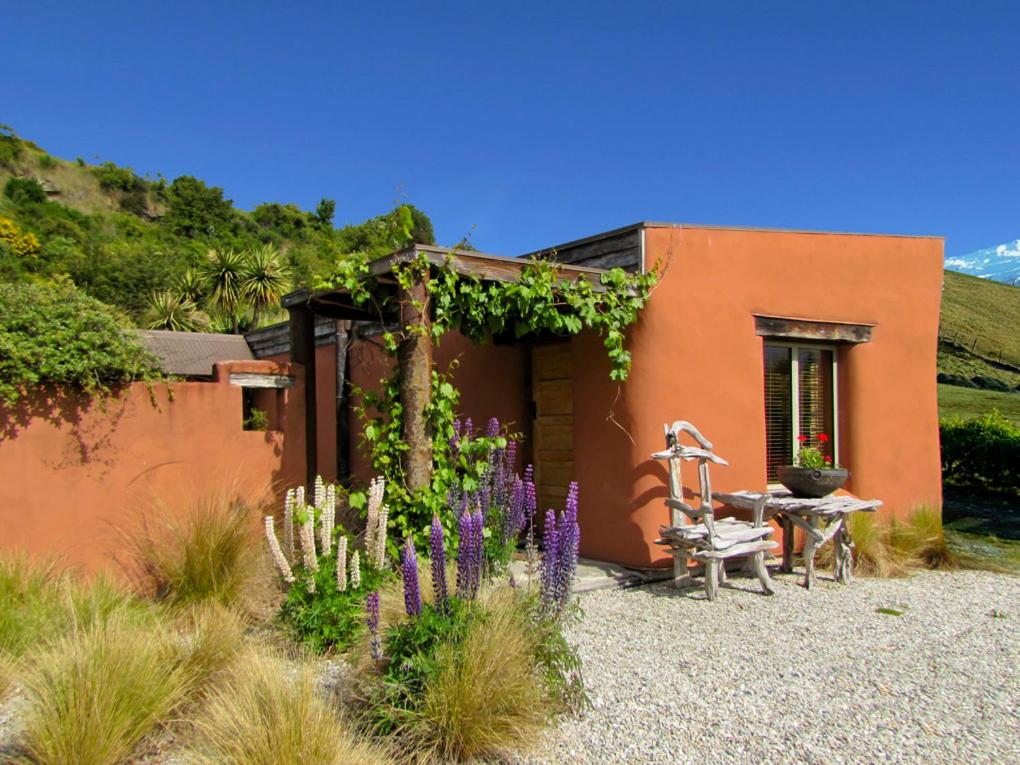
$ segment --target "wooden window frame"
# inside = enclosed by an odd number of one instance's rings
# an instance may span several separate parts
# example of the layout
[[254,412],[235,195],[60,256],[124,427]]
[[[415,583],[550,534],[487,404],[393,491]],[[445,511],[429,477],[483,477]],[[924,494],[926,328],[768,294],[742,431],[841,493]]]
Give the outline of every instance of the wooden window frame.
[[[837,345],[812,342],[799,342],[776,338],[770,338],[763,341],[763,360],[765,347],[770,346],[790,349],[790,368],[791,434],[791,454],[796,455],[799,447],[800,426],[799,383],[799,349],[824,351],[830,351],[832,355],[832,411],[833,433],[831,434],[833,447],[833,463],[838,465],[840,461],[839,394],[839,349]],[[782,488],[781,484],[773,482],[767,484],[768,490]],[[766,437],[766,466],[768,463],[768,441]],[[768,426],[766,416],[766,436]]]

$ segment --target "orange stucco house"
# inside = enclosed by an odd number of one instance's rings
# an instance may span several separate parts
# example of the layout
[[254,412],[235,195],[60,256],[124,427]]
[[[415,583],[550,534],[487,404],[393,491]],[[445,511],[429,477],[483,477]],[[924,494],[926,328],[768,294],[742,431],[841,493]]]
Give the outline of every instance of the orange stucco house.
[[[883,512],[904,513],[919,505],[941,506],[936,377],[936,357],[943,256],[942,238],[768,230],[645,222],[531,253],[531,257],[552,257],[571,269],[611,268],[647,269],[658,263],[661,279],[628,340],[634,368],[625,384],[612,383],[601,339],[594,335],[481,346],[448,335],[434,351],[434,363],[441,369],[456,357],[463,412],[479,422],[495,415],[525,436],[524,458],[535,463],[541,506],[561,506],[570,479],[581,485],[582,556],[640,567],[666,565],[670,559],[654,541],[665,516],[663,468],[649,457],[663,446],[663,424],[681,418],[695,423],[731,465],[712,471],[717,490],[762,489],[774,481],[774,466],[790,462],[797,435],[829,434],[833,457],[852,471],[847,491],[884,500]],[[346,402],[336,396],[338,367],[358,387],[370,387],[387,373],[388,360],[372,337],[380,328],[355,322],[349,352],[337,359],[336,324],[328,305],[305,293],[290,297],[292,339],[297,311],[313,310],[303,321],[308,341],[304,357],[310,409],[305,441],[309,469],[332,478],[344,471],[361,480],[369,477],[369,464],[359,450],[356,422],[344,423]],[[287,330],[279,326],[248,335],[255,357],[290,360]],[[497,272],[510,260],[461,252],[474,263]],[[411,251],[445,258],[450,251],[418,245]]]

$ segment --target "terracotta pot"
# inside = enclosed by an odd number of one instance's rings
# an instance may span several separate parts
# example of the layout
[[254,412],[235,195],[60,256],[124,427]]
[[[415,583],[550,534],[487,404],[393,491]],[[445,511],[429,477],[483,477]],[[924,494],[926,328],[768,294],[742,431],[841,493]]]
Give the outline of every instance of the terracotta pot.
[[844,468],[815,469],[790,466],[781,466],[776,469],[779,481],[796,497],[819,498],[827,496],[844,485],[849,477],[849,471]]

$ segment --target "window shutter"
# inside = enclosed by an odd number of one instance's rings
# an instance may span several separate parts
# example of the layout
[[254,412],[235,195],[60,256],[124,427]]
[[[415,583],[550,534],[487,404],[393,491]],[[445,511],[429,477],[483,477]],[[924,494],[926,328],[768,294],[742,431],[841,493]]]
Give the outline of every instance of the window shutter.
[[793,418],[791,394],[791,348],[765,345],[765,406],[767,449],[767,478],[770,483],[776,482],[776,468],[781,465],[792,464],[792,428]]
[[[833,393],[832,384],[833,356],[831,350],[804,348],[797,348],[798,358],[798,413],[799,435],[807,437],[806,445],[818,447],[825,456],[833,457]],[[819,434],[826,434],[830,439],[825,443],[818,442]]]

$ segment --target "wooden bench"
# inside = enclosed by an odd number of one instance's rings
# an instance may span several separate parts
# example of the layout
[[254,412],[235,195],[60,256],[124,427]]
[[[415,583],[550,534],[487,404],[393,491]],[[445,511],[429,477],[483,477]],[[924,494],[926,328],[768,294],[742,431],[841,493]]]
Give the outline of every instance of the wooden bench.
[[[770,578],[764,562],[764,553],[779,545],[770,539],[773,529],[764,522],[765,496],[752,508],[752,522],[729,518],[717,519],[713,508],[709,464],[727,465],[727,461],[712,452],[712,444],[692,425],[685,421],[675,421],[672,426],[664,426],[667,449],[652,455],[654,459],[667,461],[669,498],[665,502],[670,511],[670,525],[660,527],[660,537],[655,543],[669,546],[674,560],[674,585],[679,587],[688,574],[688,561],[692,559],[704,564],[705,593],[708,600],[716,599],[719,585],[725,581],[725,561],[731,558],[747,557],[766,594],[773,594]],[[680,466],[682,461],[697,461],[699,479],[698,508],[684,502]],[[686,432],[698,445],[694,446],[681,445],[680,438]]]

